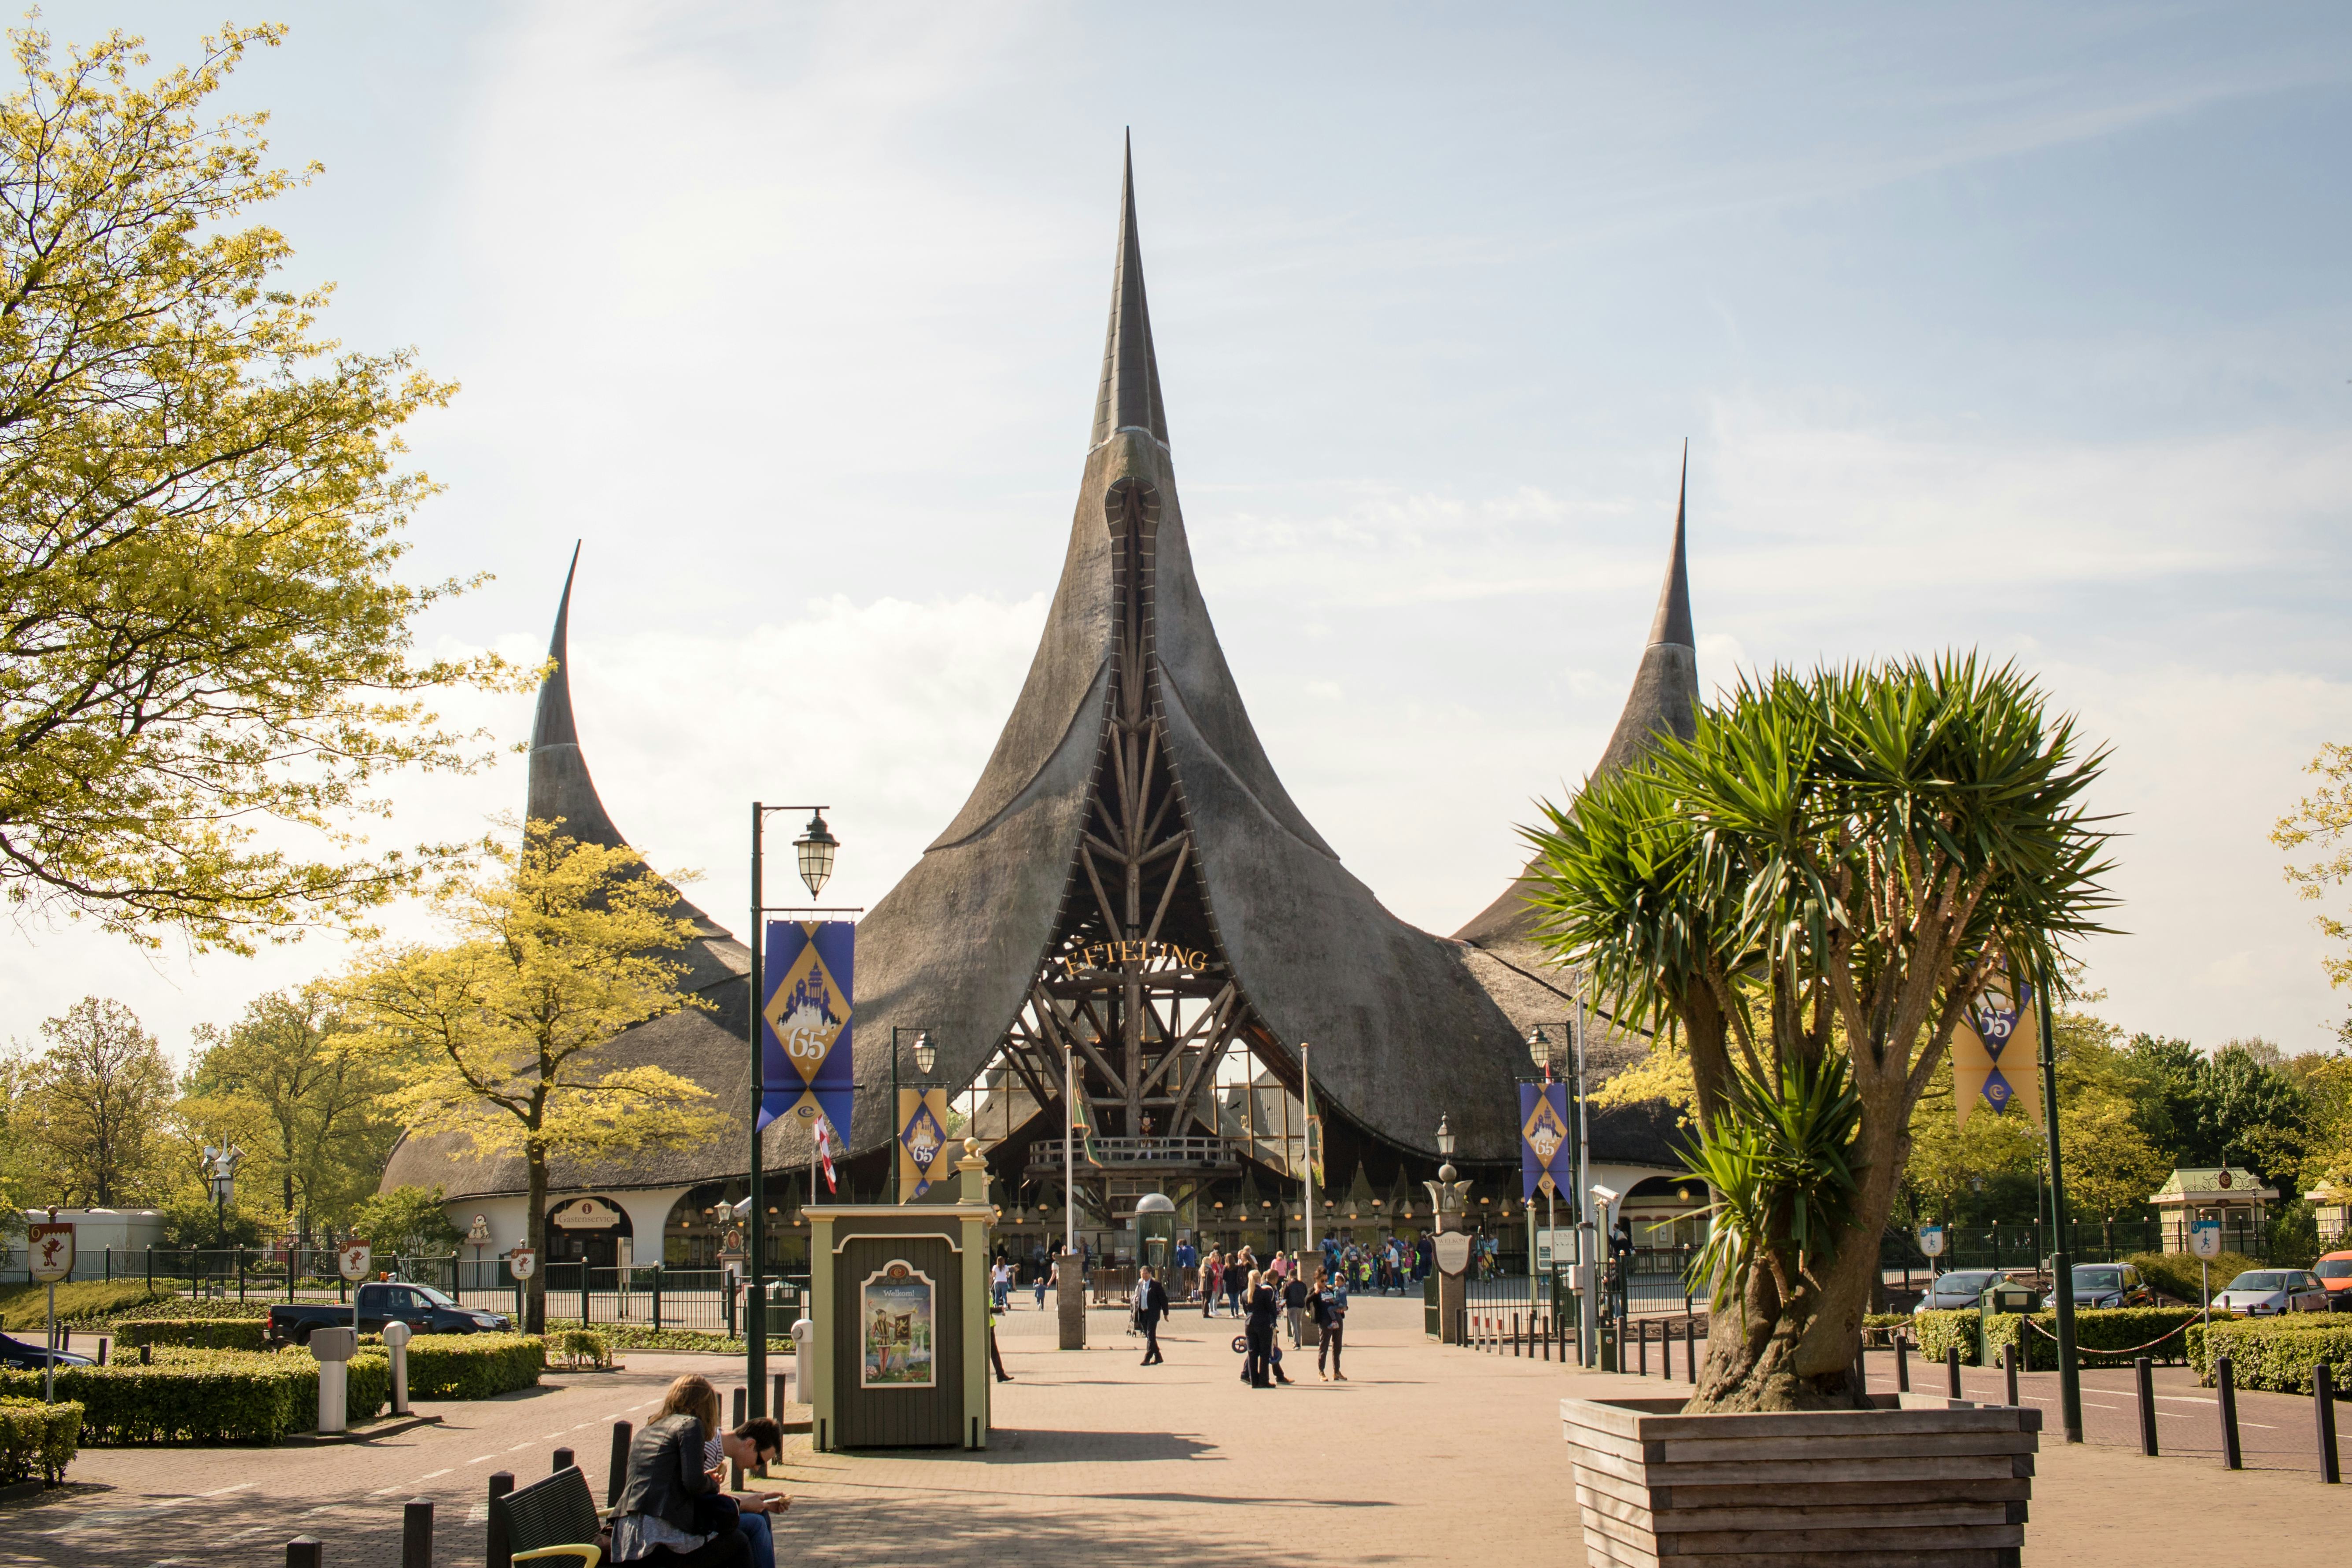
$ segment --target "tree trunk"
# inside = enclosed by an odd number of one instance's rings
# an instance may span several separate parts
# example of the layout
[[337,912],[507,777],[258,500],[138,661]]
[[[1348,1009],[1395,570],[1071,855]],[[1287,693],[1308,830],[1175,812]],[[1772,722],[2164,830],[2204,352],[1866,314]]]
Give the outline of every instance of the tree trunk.
[[532,1250],[537,1262],[524,1286],[523,1333],[539,1334],[545,1333],[545,1289],[549,1259],[545,1240],[548,1173],[545,1153],[533,1143],[526,1143],[527,1184],[526,1243]]

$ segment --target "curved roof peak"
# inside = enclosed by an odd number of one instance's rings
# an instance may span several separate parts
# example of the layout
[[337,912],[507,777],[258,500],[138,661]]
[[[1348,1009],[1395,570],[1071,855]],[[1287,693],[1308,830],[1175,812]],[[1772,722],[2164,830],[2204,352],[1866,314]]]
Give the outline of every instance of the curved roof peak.
[[1689,600],[1685,544],[1688,442],[1685,444],[1670,562],[1649,638],[1651,645],[1672,644],[1696,649]]
[[553,666],[542,683],[538,700],[530,742],[533,754],[546,745],[578,743],[568,679],[568,622],[570,599],[583,543],[577,541],[566,575],[547,655]]
[[1130,132],[1124,159],[1118,237],[1116,248],[1113,292],[1090,447],[1099,447],[1119,430],[1131,427],[1144,431],[1164,447],[1168,436],[1148,312],[1134,195]]

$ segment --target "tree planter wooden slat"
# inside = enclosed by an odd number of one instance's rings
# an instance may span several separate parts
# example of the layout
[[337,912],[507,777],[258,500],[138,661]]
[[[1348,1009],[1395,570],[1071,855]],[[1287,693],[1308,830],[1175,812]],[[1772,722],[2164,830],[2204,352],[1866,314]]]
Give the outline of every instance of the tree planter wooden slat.
[[2041,1419],[2034,1408],[1977,1405],[1926,1395],[1879,1396],[1874,1410],[1783,1414],[1680,1415],[1681,1399],[1562,1400],[1563,1432],[1571,1449],[1588,1557],[1599,1568],[1783,1568],[1801,1561],[1845,1568],[2015,1568],[2020,1562]]

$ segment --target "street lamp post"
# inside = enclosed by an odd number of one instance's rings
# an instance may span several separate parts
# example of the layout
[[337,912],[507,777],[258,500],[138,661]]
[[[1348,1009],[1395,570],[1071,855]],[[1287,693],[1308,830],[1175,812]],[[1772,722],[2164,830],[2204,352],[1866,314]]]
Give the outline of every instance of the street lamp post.
[[798,869],[814,900],[831,875],[838,845],[821,815],[825,806],[767,805],[755,800],[751,805],[749,1046],[751,1101],[750,1156],[747,1201],[751,1218],[747,1239],[747,1282],[751,1309],[746,1329],[749,1414],[766,1415],[765,1210],[762,1110],[764,1102],[764,950],[763,832],[766,816],[782,812],[809,810],[812,814],[803,833],[794,842]]
[[244,1157],[244,1152],[233,1143],[226,1142],[219,1146],[205,1146],[204,1152],[212,1195],[216,1205],[216,1247],[225,1253],[227,1248],[226,1227],[226,1206],[233,1199],[236,1169]]
[[[1442,1237],[1446,1233],[1448,1217],[1454,1218],[1455,1230],[1461,1229],[1462,1211],[1470,1183],[1456,1180],[1457,1173],[1451,1162],[1457,1142],[1447,1118],[1443,1113],[1434,1139],[1441,1160],[1436,1180],[1423,1184],[1432,1196],[1435,1234]],[[1440,1343],[1461,1343],[1460,1319],[1465,1304],[1465,1275],[1448,1273],[1440,1260],[1433,1258],[1437,1273]]]
[[[899,1037],[903,1033],[913,1032],[919,1035],[913,1051],[919,1078],[917,1087],[921,1089],[929,1087],[929,1080],[936,1061],[936,1048],[929,1030],[917,1026],[893,1026],[891,1032],[892,1115],[898,1122],[893,1131],[893,1144],[897,1144],[905,1133],[904,1117],[899,1100]],[[901,1163],[895,1150],[891,1161],[891,1190],[893,1203],[903,1203]]]

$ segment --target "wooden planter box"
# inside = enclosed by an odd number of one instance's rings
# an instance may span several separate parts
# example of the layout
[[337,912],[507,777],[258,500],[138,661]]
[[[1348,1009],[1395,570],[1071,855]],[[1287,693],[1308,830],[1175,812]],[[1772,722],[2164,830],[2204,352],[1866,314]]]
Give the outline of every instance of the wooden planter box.
[[2020,1562],[2042,1413],[2032,1407],[1982,1406],[1918,1394],[1874,1396],[1881,1408],[1866,1411],[1681,1415],[1681,1399],[1561,1400],[1564,1436],[1571,1450],[1589,1561],[1597,1568],[1756,1568],[1808,1562],[1837,1568],[2015,1568]]

